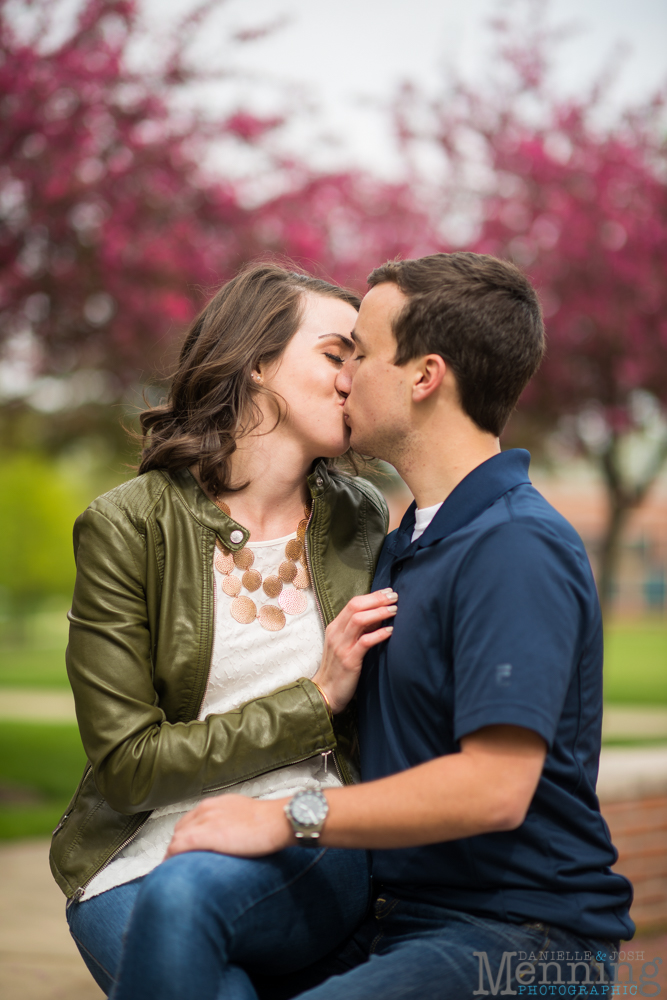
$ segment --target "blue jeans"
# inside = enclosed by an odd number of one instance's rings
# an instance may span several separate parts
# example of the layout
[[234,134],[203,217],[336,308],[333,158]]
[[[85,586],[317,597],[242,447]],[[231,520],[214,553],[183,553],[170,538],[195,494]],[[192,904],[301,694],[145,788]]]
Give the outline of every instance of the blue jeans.
[[70,932],[89,971],[103,992],[108,995],[113,985],[122,950],[123,936],[143,879],[143,877],[119,886],[80,903],[70,901],[67,905],[66,914]]
[[349,936],[362,919],[368,907],[371,887],[366,852],[293,847],[264,858],[242,859],[210,852],[190,852],[165,861],[146,877],[71,906],[67,912],[71,932],[98,984],[113,996],[114,1000],[150,997],[154,1000],[223,1000],[256,1000],[257,994],[245,969],[267,976],[283,976],[317,961]]
[[267,982],[264,1000],[286,1000],[297,995],[301,1000],[471,1000],[477,995],[556,996],[611,996],[610,982],[615,981],[611,961],[619,943],[584,940],[561,929],[540,924],[514,924],[480,917],[434,905],[394,898],[384,892],[355,934],[341,947],[305,972]]

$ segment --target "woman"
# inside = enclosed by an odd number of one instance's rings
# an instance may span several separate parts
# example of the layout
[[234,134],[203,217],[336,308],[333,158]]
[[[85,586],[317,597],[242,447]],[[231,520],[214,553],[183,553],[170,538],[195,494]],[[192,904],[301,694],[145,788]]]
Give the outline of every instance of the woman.
[[[145,878],[162,861],[176,822],[205,795],[230,791],[257,797],[277,797],[354,780],[354,725],[351,710],[330,702],[326,685],[337,669],[358,672],[365,650],[389,636],[382,624],[396,611],[387,593],[349,600],[368,591],[387,524],[386,504],[369,483],[336,473],[327,461],[348,450],[341,371],[353,348],[349,335],[356,318],[358,297],[329,283],[270,264],[249,267],[222,288],[194,322],[185,340],[167,404],[143,414],[144,448],[138,477],[94,501],[75,526],[76,577],[67,661],[83,743],[89,762],[80,785],[54,834],[51,855],[52,874],[69,898],[67,914],[71,931],[92,974],[105,993],[111,988],[119,961],[124,929]],[[369,891],[365,853],[294,849],[276,855],[276,864],[261,876],[277,894],[307,878],[319,878],[333,901],[329,913],[305,922],[303,940],[287,964],[306,965],[344,938],[363,915]],[[224,884],[220,866],[230,863],[228,899],[238,901],[259,877],[257,864],[211,855]]]

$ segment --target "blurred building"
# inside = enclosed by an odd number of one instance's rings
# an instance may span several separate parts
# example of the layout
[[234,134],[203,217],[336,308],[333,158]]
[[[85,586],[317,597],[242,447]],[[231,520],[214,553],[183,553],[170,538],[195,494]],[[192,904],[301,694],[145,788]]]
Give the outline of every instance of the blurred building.
[[[663,476],[655,485],[643,505],[629,516],[622,540],[619,570],[616,578],[613,608],[615,612],[625,615],[639,615],[649,613],[665,614],[667,610],[667,476]],[[607,517],[607,502],[604,490],[600,483],[575,468],[570,475],[566,468],[557,475],[549,476],[533,473],[533,482],[555,508],[572,523],[583,539],[595,572]]]

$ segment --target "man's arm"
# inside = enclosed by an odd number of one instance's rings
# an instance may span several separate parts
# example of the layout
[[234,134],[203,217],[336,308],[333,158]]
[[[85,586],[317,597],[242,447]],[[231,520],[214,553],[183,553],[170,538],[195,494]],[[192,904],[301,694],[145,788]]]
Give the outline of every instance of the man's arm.
[[[487,727],[461,739],[461,752],[441,757],[387,778],[346,788],[326,790],[329,812],[320,839],[322,846],[353,848],[384,849],[423,845],[516,828],[522,824],[538,783],[546,754],[545,740],[531,730],[513,726],[501,725]],[[193,850],[210,850],[238,856],[261,856],[297,843],[284,811],[285,799],[268,801],[225,795],[205,801],[178,823],[166,856]]]

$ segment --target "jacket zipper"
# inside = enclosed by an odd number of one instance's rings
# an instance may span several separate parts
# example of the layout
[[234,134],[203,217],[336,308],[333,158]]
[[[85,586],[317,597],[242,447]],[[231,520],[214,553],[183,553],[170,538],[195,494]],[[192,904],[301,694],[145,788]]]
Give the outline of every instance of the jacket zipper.
[[[318,598],[315,577],[311,569],[312,565],[309,552],[308,539],[308,529],[313,518],[315,503],[315,498],[313,498],[304,540],[308,568],[312,575],[314,600],[321,622],[324,631],[326,631],[326,625],[321,605]],[[335,749],[321,753],[324,759],[324,767],[325,773],[327,773],[328,757],[331,755],[337,775],[343,787],[345,782],[341,771]]]
[[[309,552],[308,539],[308,529],[313,518],[314,512],[315,500],[313,499],[307,525],[304,541],[306,553],[306,558],[309,571],[312,572],[311,567],[312,565]],[[313,590],[316,606],[324,632],[326,629],[326,624],[319,600],[316,587],[314,573],[313,576]]]
[[[145,818],[137,828],[111,855],[106,861],[82,886],[78,887],[69,901],[68,906],[73,903],[78,901],[83,895],[86,889],[90,884],[101,872],[105,870],[118,855],[122,851],[132,842],[150,817],[152,810],[150,815]],[[66,817],[63,817],[62,823]]]
[[[212,620],[212,635],[208,671],[205,685],[204,686],[196,718],[198,719],[205,699],[211,674],[215,644],[217,603],[216,590],[215,569],[211,565],[212,603],[213,607]],[[214,545],[214,561],[216,553],[216,545]]]
[[63,827],[70,814],[71,813],[65,813],[60,820],[56,827],[52,832],[52,836],[55,836]]

